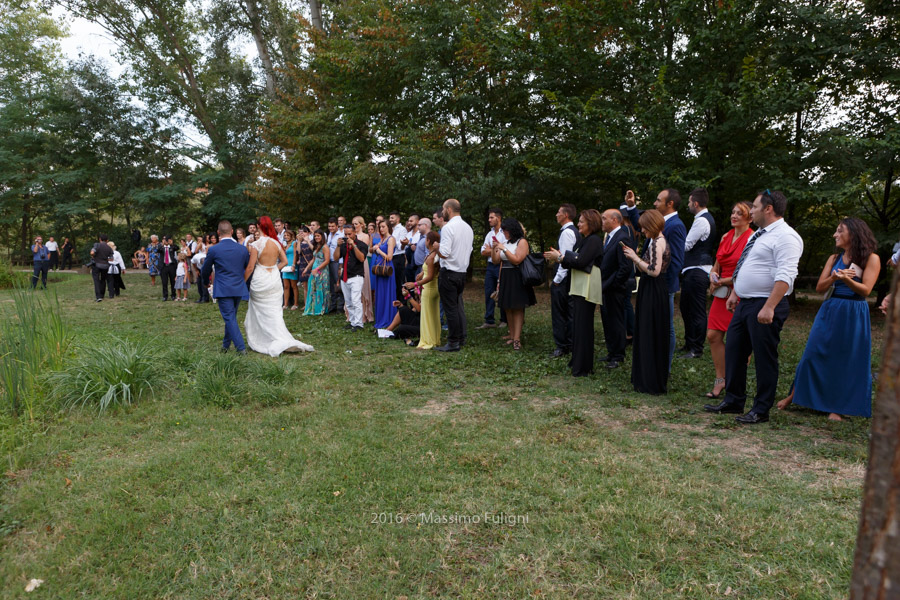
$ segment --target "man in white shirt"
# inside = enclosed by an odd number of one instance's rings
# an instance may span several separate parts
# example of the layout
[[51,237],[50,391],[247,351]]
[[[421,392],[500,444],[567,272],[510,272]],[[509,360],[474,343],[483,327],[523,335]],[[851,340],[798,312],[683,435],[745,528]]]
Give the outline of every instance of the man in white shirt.
[[474,235],[472,229],[460,216],[461,206],[457,199],[447,199],[443,205],[443,217],[446,222],[441,231],[441,240],[438,252],[441,263],[438,287],[441,301],[444,308],[448,325],[448,339],[446,345],[436,348],[443,352],[459,351],[466,341],[466,320],[463,302],[463,291],[473,248]]
[[[500,227],[503,216],[502,210],[492,207],[488,212],[488,220],[489,228],[481,248],[481,255],[487,257],[487,266],[484,283],[485,307],[484,322],[477,329],[497,328],[495,321],[496,303],[492,295],[497,289],[501,265],[492,263],[492,244],[495,240],[503,245],[507,241]],[[505,311],[501,308],[500,322],[506,324],[506,319]]]
[[328,232],[326,236],[326,243],[330,253],[329,257],[330,287],[331,294],[328,312],[337,311],[343,311],[344,307],[344,301],[340,284],[341,262],[335,251],[338,245],[338,240],[344,237],[343,231],[338,228],[338,221],[334,216],[328,219]]
[[[768,422],[770,409],[774,403],[779,371],[778,350],[781,329],[789,313],[787,297],[792,291],[803,249],[803,240],[783,219],[787,201],[782,192],[765,190],[755,198],[751,211],[751,219],[759,228],[747,242],[733,274],[733,288],[726,305],[734,314],[726,334],[726,379],[725,398],[719,405],[704,405],[707,412],[740,414],[734,419],[743,425]],[[746,396],[748,359],[752,351],[756,368],[757,390],[751,410],[743,415]]]
[[244,247],[248,247],[250,244],[256,240],[258,229],[257,225],[255,222],[247,225],[247,233],[243,242]]
[[51,235],[44,246],[47,250],[49,254],[49,261],[48,268],[58,271],[59,265],[59,245]]
[[[551,306],[551,317],[554,342],[556,347],[550,356],[556,358],[570,354],[572,347],[572,321],[574,313],[574,300],[569,294],[571,279],[568,269],[557,263],[557,269],[553,279],[550,284]],[[556,219],[561,228],[559,235],[557,248],[562,256],[567,252],[572,251],[576,243],[581,237],[574,223],[577,212],[575,206],[569,203],[560,205],[556,214]],[[545,259],[551,260],[551,253],[545,253]]]
[[414,257],[416,248],[421,236],[418,229],[418,223],[421,217],[417,214],[413,213],[408,218],[406,224],[406,234],[405,243],[403,249],[406,261],[406,265],[404,278],[406,282],[415,281],[416,267]]
[[285,247],[286,245],[284,238],[285,225],[282,219],[275,219],[274,224],[276,230],[279,243],[281,243],[282,247]]
[[398,299],[403,298],[401,289],[406,280],[405,274],[406,260],[405,250],[408,243],[408,231],[401,221],[401,216],[399,212],[394,211],[389,214],[388,222],[395,240],[395,248],[393,256],[393,267],[395,279],[396,291],[396,295]]
[[709,285],[709,275],[715,260],[719,240],[714,219],[707,209],[709,199],[707,189],[697,188],[690,193],[688,205],[689,210],[694,216],[694,220],[685,238],[680,301],[680,311],[684,322],[685,334],[685,341],[683,358],[698,358],[702,356],[707,329],[707,314],[706,310]]

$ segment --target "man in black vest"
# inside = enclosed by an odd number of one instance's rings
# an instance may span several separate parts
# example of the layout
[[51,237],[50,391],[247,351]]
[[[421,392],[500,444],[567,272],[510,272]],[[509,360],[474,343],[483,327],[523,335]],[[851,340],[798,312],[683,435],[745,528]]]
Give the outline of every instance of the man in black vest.
[[112,279],[108,274],[109,262],[113,257],[113,250],[107,243],[109,237],[105,234],[101,234],[98,241],[91,250],[91,255],[93,263],[92,273],[95,291],[95,302],[101,302],[106,291],[108,289],[110,298],[114,298],[114,291]]
[[[570,353],[572,348],[572,322],[574,314],[574,301],[569,294],[571,279],[569,271],[558,263],[556,273],[550,284],[551,300],[551,312],[553,336],[556,347],[551,356],[555,358],[563,356]],[[571,204],[564,204],[559,207],[556,217],[558,223],[561,227],[557,248],[562,255],[571,250],[581,240],[581,236],[573,222],[576,215],[576,207]],[[544,253],[545,259],[551,260],[551,253]]]
[[606,234],[600,268],[602,279],[602,288],[603,302],[601,306],[601,315],[607,351],[607,356],[602,359],[610,369],[617,368],[625,358],[626,337],[625,320],[625,302],[630,300],[629,280],[633,277],[633,262],[625,257],[623,248],[627,246],[635,250],[636,244],[629,230],[624,224],[623,214],[617,209],[608,209],[601,214],[602,229]]
[[683,358],[698,358],[702,356],[707,327],[707,318],[706,305],[710,271],[715,260],[718,241],[715,222],[708,210],[708,194],[705,189],[699,188],[692,191],[689,197],[688,208],[695,218],[685,240],[685,253],[682,277],[680,307],[685,329],[685,342]]

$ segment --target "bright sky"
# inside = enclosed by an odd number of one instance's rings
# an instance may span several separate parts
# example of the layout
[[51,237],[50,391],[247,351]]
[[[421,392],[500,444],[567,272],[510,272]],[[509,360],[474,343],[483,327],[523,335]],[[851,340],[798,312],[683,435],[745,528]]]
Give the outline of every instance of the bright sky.
[[119,76],[123,69],[114,56],[117,46],[101,26],[89,21],[69,15],[65,10],[57,6],[53,11],[53,16],[64,21],[68,25],[70,36],[61,40],[59,44],[64,56],[71,60],[77,59],[80,55],[92,55],[103,60],[107,64],[110,74],[115,77]]

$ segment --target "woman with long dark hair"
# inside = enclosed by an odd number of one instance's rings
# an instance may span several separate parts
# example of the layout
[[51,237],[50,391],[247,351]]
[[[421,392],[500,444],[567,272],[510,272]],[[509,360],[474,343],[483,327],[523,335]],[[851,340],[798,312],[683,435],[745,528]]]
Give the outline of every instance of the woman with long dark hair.
[[387,328],[392,323],[398,309],[393,304],[397,300],[396,291],[395,274],[393,270],[393,257],[395,249],[395,239],[391,234],[388,222],[383,220],[378,224],[379,230],[380,242],[372,247],[374,258],[372,268],[372,284],[375,296],[375,330]]
[[880,272],[880,258],[875,252],[877,245],[872,231],[861,219],[845,218],[840,222],[834,235],[837,252],[827,260],[816,286],[817,293],[830,293],[817,314],[804,353],[797,368],[792,395],[778,403],[777,407],[783,410],[791,403],[829,413],[829,419],[840,421],[842,415],[870,417],[872,389],[871,362],[871,326],[867,297],[871,292]]
[[327,311],[329,303],[330,276],[328,266],[330,259],[330,252],[327,247],[325,234],[320,228],[314,232],[312,245],[313,261],[308,262],[301,275],[308,277],[306,302],[303,315],[324,315]]
[[524,285],[519,266],[529,254],[530,250],[522,225],[515,219],[507,217],[501,222],[501,228],[506,240],[505,244],[495,239],[492,245],[492,262],[501,264],[499,287],[497,302],[505,310],[509,331],[509,338],[512,342],[513,350],[522,350],[521,339],[525,316],[525,308],[537,304],[533,288]]

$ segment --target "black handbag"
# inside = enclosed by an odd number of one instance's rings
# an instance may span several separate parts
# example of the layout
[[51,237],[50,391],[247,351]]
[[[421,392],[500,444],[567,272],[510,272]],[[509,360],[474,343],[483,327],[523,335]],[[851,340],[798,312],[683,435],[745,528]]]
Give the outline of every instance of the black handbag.
[[545,260],[542,254],[538,253],[529,253],[519,266],[524,286],[535,287],[544,284],[545,264]]

